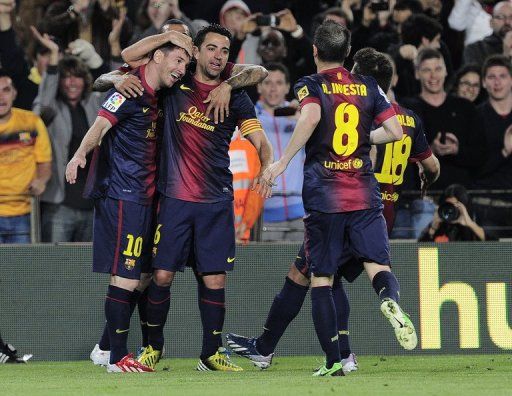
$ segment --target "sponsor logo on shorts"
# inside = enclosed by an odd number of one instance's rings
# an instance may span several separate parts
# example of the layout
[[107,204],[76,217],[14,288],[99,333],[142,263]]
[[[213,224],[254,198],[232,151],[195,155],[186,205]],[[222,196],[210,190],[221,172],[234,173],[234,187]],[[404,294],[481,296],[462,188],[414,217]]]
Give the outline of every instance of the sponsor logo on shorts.
[[157,247],[153,247],[152,250],[152,257],[156,257],[158,249]]
[[121,334],[129,331],[129,329],[122,329],[124,330],[120,329],[116,329],[116,333],[119,334]]
[[135,266],[136,262],[136,259],[134,259],[126,258],[124,265],[127,270],[133,270]]
[[227,260],[228,263],[231,263],[235,261],[235,257],[228,257]]
[[212,333],[214,334],[212,335],[218,335],[222,334],[222,331],[218,331],[214,330]]

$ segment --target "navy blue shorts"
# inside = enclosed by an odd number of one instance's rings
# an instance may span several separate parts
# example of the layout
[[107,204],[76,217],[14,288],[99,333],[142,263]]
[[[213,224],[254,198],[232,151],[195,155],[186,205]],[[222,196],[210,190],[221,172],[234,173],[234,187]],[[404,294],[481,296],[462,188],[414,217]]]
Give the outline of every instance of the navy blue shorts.
[[[338,277],[344,277],[349,282],[353,282],[364,270],[363,261],[356,259],[353,255],[347,243],[345,243],[345,247],[337,274]],[[304,247],[304,244],[302,244],[294,262],[296,269],[306,277],[310,278],[310,273],[306,258]]]
[[[309,272],[319,276],[330,276],[336,274],[339,270],[353,280],[362,272],[362,262],[373,262],[383,265],[390,265],[390,256],[389,243],[385,220],[381,208],[370,209],[343,213],[325,213],[313,211],[309,211],[304,218],[305,228],[305,249],[306,263]],[[350,268],[355,265],[359,268]]]
[[140,273],[151,273],[151,251],[153,240],[153,229],[155,213],[153,205],[142,205],[128,201],[123,201],[107,197],[95,200],[93,235],[93,272],[108,273],[130,279],[140,279]]
[[198,273],[209,273],[229,271],[233,270],[235,257],[235,237],[233,207],[232,201],[223,201],[215,203],[204,203],[190,202],[162,196],[160,200],[155,237],[155,244],[153,248],[153,268],[166,270],[172,272],[183,271],[186,265],[193,267]]

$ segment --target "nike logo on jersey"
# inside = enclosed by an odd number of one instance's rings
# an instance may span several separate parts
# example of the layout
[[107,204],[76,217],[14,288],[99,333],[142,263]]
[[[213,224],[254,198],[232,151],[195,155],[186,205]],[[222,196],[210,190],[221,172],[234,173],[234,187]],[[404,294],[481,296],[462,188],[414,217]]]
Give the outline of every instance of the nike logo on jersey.
[[213,335],[218,335],[222,334],[222,331],[218,331],[214,330],[213,333]]
[[121,334],[129,331],[129,329],[123,329],[125,330],[120,329],[116,329],[116,333],[119,334]]
[[193,91],[192,89],[188,87],[183,84],[181,84],[180,87],[180,89],[184,90]]
[[147,112],[149,109],[149,107],[143,107],[142,109],[143,113],[147,113]]
[[235,257],[232,258],[228,257],[227,259],[227,263],[232,263],[235,259]]

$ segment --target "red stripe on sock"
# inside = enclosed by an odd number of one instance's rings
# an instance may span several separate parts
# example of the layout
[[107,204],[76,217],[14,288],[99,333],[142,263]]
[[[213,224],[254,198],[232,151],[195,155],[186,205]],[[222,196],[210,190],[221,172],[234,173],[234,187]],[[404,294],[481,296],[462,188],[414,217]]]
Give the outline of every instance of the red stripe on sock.
[[217,302],[212,301],[204,299],[205,298],[201,298],[201,302],[208,303],[206,304],[218,305],[224,307],[225,305],[225,303]]
[[152,303],[153,304],[161,304],[169,300],[170,298],[170,294],[168,297],[163,300],[159,301],[154,301],[149,298],[149,297],[147,298],[148,302]]
[[131,304],[130,303],[129,301],[125,301],[113,298],[109,296],[106,296],[106,298],[111,300],[114,301],[127,304]]
[[112,275],[116,275],[117,273],[118,262],[119,258],[119,254],[121,239],[122,228],[123,208],[123,201],[119,199],[118,204],[118,218],[117,235],[117,239],[114,260],[112,272]]

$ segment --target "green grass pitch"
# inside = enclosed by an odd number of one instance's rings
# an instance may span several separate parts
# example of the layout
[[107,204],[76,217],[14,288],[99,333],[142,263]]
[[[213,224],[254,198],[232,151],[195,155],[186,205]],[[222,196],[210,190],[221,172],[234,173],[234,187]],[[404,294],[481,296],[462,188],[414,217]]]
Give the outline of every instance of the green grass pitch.
[[344,395],[443,395],[469,396],[474,395],[512,395],[512,355],[497,355],[466,355],[394,356],[363,356],[359,358],[360,370],[344,377],[324,378],[311,378],[312,369],[321,362],[321,357],[276,357],[270,369],[262,371],[254,367],[245,359],[237,358],[236,362],[243,366],[245,371],[239,373],[195,372],[196,359],[166,359],[159,362],[157,373],[135,374],[107,374],[104,368],[93,366],[89,361],[69,362],[34,362],[24,365],[0,365],[0,395],[200,395],[204,396],[255,395]]

